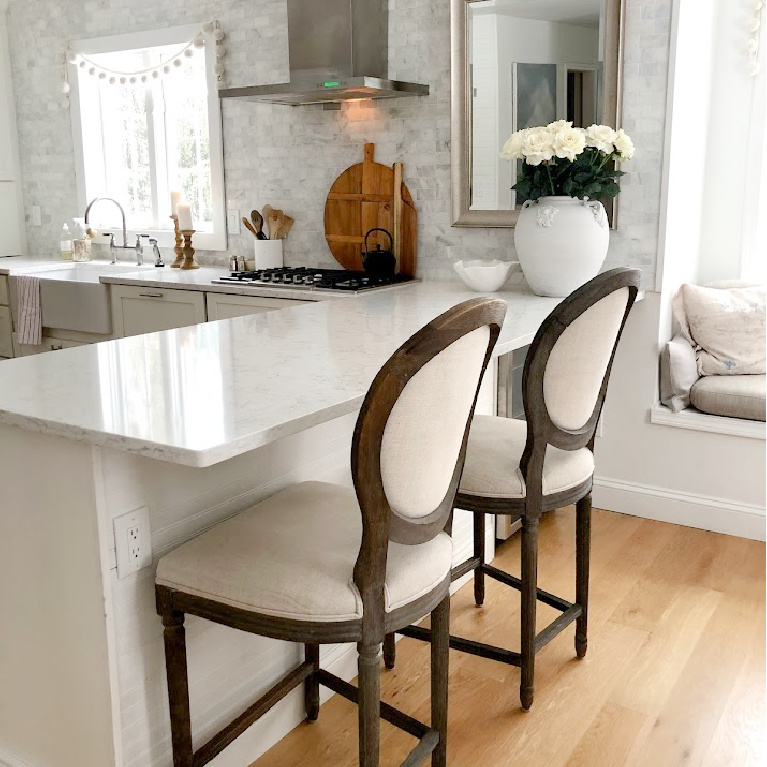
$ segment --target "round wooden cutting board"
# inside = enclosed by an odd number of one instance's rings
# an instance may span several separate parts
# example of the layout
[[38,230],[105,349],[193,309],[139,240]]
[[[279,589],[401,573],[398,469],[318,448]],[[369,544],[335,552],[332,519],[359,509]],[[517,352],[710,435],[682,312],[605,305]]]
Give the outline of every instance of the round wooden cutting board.
[[[410,192],[401,180],[401,165],[392,168],[374,162],[374,144],[365,144],[364,162],[350,166],[334,182],[327,197],[324,219],[326,240],[333,255],[341,266],[350,270],[362,270],[362,255],[365,232],[377,227],[390,231],[394,241],[393,249],[398,264],[396,272],[415,276],[417,231],[417,215]],[[389,241],[385,234],[376,231],[368,240],[368,248],[373,251],[377,243],[384,249],[389,249]],[[395,175],[399,181],[399,194],[395,194]]]

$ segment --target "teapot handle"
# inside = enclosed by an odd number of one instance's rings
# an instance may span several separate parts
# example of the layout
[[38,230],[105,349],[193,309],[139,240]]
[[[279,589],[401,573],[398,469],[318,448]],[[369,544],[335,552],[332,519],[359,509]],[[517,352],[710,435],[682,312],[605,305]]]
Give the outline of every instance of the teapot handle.
[[363,252],[368,252],[368,246],[367,244],[369,235],[374,232],[379,231],[385,233],[389,239],[390,243],[389,248],[390,251],[393,250],[393,238],[390,232],[382,228],[374,228],[365,233],[364,239]]

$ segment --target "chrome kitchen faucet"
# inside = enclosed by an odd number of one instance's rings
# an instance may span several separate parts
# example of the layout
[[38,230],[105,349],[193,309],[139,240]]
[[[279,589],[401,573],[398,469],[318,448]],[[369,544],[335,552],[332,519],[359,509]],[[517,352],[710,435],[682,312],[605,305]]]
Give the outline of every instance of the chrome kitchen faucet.
[[113,198],[107,197],[96,197],[88,203],[84,216],[84,222],[87,228],[89,221],[90,210],[95,203],[101,201],[108,201],[114,203],[119,210],[122,218],[122,222],[123,244],[118,246],[114,244],[114,236],[112,235],[110,239],[110,246],[111,264],[116,263],[116,248],[134,250],[136,254],[136,261],[138,266],[143,266],[143,246],[141,240],[142,236],[148,239],[149,235],[143,234],[137,234],[136,242],[134,246],[127,246],[127,233],[126,218],[124,210],[120,203]]

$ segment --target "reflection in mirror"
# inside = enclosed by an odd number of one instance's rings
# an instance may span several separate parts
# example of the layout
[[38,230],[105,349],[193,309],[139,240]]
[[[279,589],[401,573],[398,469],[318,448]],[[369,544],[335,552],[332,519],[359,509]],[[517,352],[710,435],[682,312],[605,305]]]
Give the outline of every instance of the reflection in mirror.
[[523,128],[546,125],[557,120],[568,120],[580,128],[602,122],[602,81],[605,28],[605,0],[482,0],[467,4],[467,90],[469,173],[469,210],[513,211],[521,208],[524,198],[512,189],[520,172],[519,163],[501,159],[498,152],[510,134]]

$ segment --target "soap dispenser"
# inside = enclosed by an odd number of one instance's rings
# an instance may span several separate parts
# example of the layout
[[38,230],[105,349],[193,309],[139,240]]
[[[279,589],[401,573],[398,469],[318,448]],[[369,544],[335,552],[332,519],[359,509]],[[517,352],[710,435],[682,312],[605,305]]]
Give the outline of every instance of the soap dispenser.
[[66,222],[63,226],[60,239],[60,258],[65,261],[73,261],[73,254],[72,235]]

